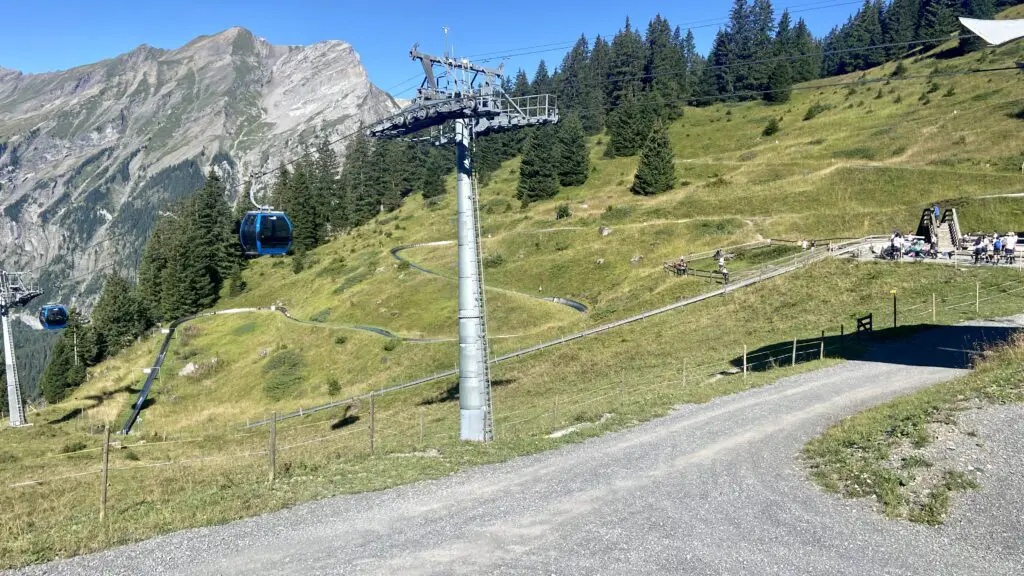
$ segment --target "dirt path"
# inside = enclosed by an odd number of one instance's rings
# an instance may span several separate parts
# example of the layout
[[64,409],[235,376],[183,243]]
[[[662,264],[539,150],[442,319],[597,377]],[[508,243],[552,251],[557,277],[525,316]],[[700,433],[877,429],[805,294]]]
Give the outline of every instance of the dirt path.
[[[806,480],[797,460],[802,444],[841,418],[888,399],[962,374],[962,352],[937,352],[1004,335],[1010,326],[1024,325],[1024,317],[1008,323],[938,329],[865,359],[781,380],[775,385],[715,400],[707,405],[688,405],[656,421],[550,452],[383,492],[339,497],[223,526],[184,531],[115,550],[23,570],[22,574],[326,574],[349,573],[386,574],[624,574],[1017,574],[1024,561],[1019,533],[988,528],[1005,525],[981,515],[957,517],[947,527],[931,528],[885,519],[861,502],[845,501],[819,491]],[[970,496],[993,513],[1016,514],[1016,508],[998,505],[1006,493],[984,490]]]

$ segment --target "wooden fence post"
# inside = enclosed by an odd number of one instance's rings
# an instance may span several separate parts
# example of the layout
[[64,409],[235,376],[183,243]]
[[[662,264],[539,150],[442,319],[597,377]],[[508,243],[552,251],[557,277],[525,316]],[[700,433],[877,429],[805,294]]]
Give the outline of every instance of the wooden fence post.
[[825,359],[824,358],[824,353],[825,349],[824,342],[824,338],[820,341],[819,360]]
[[683,359],[682,378],[682,384],[685,388],[686,384],[686,366],[687,362],[685,358]]
[[791,366],[795,366],[796,362],[797,354],[797,338],[794,338],[793,342],[791,358]]
[[747,347],[748,346],[744,345],[743,354],[743,375],[745,380],[747,378],[748,366],[748,352]]
[[976,313],[980,313],[980,282],[976,282]]
[[934,292],[932,295],[932,319],[933,323],[936,322],[936,295]]
[[424,439],[424,418],[423,409],[424,408],[420,407],[419,412],[419,440],[421,447]]
[[373,456],[375,452],[375,408],[374,395],[371,394],[370,399],[370,428],[369,432],[370,452]]
[[275,479],[276,471],[276,445],[277,413],[276,411],[272,413],[268,449],[268,465],[269,469],[268,474],[268,484],[272,487]]
[[104,442],[102,452],[101,484],[100,489],[100,509],[99,518],[101,522],[105,522],[107,501],[108,483],[109,451],[110,437],[110,428],[108,423],[104,428]]

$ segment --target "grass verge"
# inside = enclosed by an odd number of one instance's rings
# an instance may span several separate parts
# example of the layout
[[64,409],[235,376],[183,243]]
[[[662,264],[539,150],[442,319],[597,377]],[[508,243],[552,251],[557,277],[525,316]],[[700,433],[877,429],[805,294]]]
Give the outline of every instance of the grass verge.
[[970,375],[917,392],[847,418],[805,446],[804,453],[811,478],[826,490],[852,498],[872,498],[879,503],[886,516],[932,525],[941,524],[949,514],[950,497],[953,492],[978,488],[977,483],[963,471],[951,469],[936,469],[923,450],[935,440],[934,426],[955,423],[957,413],[979,403],[1001,404],[1024,401],[1024,336],[1018,335],[1006,345],[986,352]]

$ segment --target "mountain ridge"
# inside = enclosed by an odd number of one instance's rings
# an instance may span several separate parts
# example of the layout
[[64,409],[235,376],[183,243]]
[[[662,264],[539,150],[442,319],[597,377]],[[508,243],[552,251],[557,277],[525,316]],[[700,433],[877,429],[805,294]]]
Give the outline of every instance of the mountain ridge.
[[[61,71],[30,74],[0,68],[0,200],[4,245],[0,250],[0,261],[8,267],[49,268],[40,281],[70,301],[94,293],[97,273],[112,268],[132,271],[157,210],[200,184],[207,169],[214,168],[234,191],[241,189],[243,174],[276,166],[316,133],[338,136],[399,109],[397,101],[370,82],[353,45],[336,39],[303,46],[275,45],[239,26],[215,34],[200,36],[173,50],[142,45],[115,57]],[[270,182],[257,182],[258,189],[265,189]]]

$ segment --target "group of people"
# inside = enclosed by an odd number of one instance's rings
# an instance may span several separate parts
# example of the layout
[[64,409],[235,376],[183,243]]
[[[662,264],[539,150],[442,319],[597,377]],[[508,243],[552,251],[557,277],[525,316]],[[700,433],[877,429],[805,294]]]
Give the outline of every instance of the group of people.
[[890,243],[889,247],[883,254],[883,256],[893,260],[901,259],[905,256],[920,258],[928,257],[937,258],[937,239],[933,238],[931,243],[925,243],[923,238],[910,236],[904,236],[901,232],[897,230],[890,237]]
[[973,258],[975,264],[987,263],[992,264],[998,264],[1002,261],[1011,265],[1015,263],[1015,253],[1018,237],[1015,232],[1010,232],[1001,237],[998,233],[990,235],[980,235],[975,238],[973,244]]

